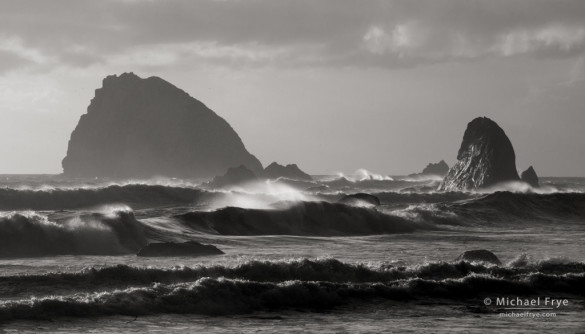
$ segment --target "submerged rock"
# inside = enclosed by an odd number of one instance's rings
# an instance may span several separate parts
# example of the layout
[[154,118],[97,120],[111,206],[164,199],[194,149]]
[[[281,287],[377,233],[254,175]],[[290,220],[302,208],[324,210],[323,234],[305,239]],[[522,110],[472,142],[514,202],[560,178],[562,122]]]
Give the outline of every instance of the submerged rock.
[[157,176],[180,177],[210,177],[226,171],[229,167],[243,165],[255,172],[262,172],[262,166],[256,157],[248,152],[239,136],[227,122],[202,103],[168,82],[158,77],[141,78],[131,73],[125,73],[119,76],[109,76],[103,80],[103,88],[97,89],[86,114],[82,115],[70,139],[67,154],[62,163],[64,175],[90,177],[100,176],[115,177],[146,177]]
[[171,242],[165,243],[150,243],[138,252],[137,256],[146,257],[182,256],[198,256],[217,255],[226,254],[222,251],[213,245],[202,244],[195,241],[190,241],[182,243],[175,243]]
[[262,176],[269,179],[276,179],[282,177],[295,180],[300,180],[311,181],[313,180],[311,176],[304,172],[295,164],[291,164],[284,166],[274,162],[268,166],[263,170]]
[[521,173],[521,180],[529,184],[533,187],[539,187],[539,179],[535,171],[531,165],[528,169]]
[[465,132],[457,157],[458,161],[449,171],[445,177],[439,189],[449,191],[471,190],[488,187],[504,181],[519,181],[515,160],[515,153],[512,145],[505,133],[494,121],[485,117],[479,117],[469,123]]
[[355,194],[347,195],[338,200],[338,203],[355,206],[379,206],[380,202],[379,198],[373,195],[365,193],[357,193]]
[[457,257],[454,261],[480,262],[497,265],[499,266],[503,264],[501,262],[495,254],[490,251],[486,250],[472,250],[470,251],[466,251]]
[[223,188],[240,185],[246,183],[258,180],[257,176],[252,171],[242,165],[234,168],[229,168],[227,172],[222,176],[217,176],[213,178],[213,180],[203,185],[204,187],[211,188]]

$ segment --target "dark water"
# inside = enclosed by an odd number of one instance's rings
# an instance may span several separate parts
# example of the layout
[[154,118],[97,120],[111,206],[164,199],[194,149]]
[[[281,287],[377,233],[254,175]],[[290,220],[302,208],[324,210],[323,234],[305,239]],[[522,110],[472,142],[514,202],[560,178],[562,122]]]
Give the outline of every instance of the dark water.
[[[210,191],[197,188],[198,180],[137,180],[122,182],[98,180],[65,180],[55,176],[4,176],[0,176],[0,327],[5,330],[65,332],[96,331],[119,332],[161,331],[166,332],[408,332],[540,332],[544,331],[583,332],[582,314],[585,309],[585,261],[583,241],[585,237],[585,178],[544,178],[542,188],[534,191],[518,184],[509,184],[481,193],[447,193],[427,192],[437,181],[374,179],[329,182],[332,177],[325,177],[309,192],[290,182],[259,183],[227,191]],[[146,243],[155,241],[178,242],[193,240],[217,245],[226,255],[202,257],[144,258],[133,255]],[[496,305],[497,298],[530,300],[540,297],[567,300],[567,304],[552,310],[529,310],[540,317],[504,317],[506,305]],[[383,204],[378,209],[345,206],[334,203],[345,194],[365,191],[377,195]],[[500,258],[502,265],[454,261],[463,251],[488,248]],[[483,302],[487,297],[494,302],[488,306]]]

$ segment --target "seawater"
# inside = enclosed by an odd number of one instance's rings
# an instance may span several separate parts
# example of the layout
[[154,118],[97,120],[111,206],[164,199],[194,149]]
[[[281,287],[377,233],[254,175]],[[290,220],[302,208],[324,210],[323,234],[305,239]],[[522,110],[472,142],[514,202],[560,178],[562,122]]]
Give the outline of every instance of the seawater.
[[[359,235],[222,235],[191,229],[173,217],[190,212],[213,211],[230,202],[251,205],[251,211],[281,198],[292,199],[289,191],[268,193],[239,191],[208,194],[198,189],[196,181],[154,180],[121,182],[97,180],[62,180],[54,176],[0,176],[1,228],[20,225],[12,219],[16,215],[44,218],[29,225],[41,228],[47,239],[56,238],[46,225],[71,226],[68,238],[93,233],[86,225],[94,223],[104,241],[96,249],[119,237],[110,225],[102,225],[98,213],[118,224],[116,211],[131,212],[136,222],[147,230],[146,237],[151,241],[179,241],[192,240],[217,245],[226,255],[202,257],[141,258],[124,252],[123,241],[121,254],[69,254],[45,256],[10,256],[8,249],[0,262],[0,326],[4,331],[52,332],[271,332],[373,333],[384,332],[577,332],[585,330],[582,320],[584,308],[585,258],[582,242],[585,236],[585,202],[582,194],[585,180],[578,178],[545,178],[546,193],[538,194],[506,190],[487,193],[429,193],[401,192],[387,180],[382,180],[387,189],[364,189],[382,199],[381,213],[416,223],[417,230],[407,233]],[[555,316],[538,318],[501,316],[508,310],[485,304],[486,297],[495,300],[499,297],[543,298],[547,297],[568,299],[568,306],[555,310]],[[454,261],[462,251],[484,248],[495,253],[502,262],[502,266]],[[303,200],[334,202],[343,193],[365,191],[357,187],[340,191],[296,194]],[[65,247],[65,252],[78,249]]]

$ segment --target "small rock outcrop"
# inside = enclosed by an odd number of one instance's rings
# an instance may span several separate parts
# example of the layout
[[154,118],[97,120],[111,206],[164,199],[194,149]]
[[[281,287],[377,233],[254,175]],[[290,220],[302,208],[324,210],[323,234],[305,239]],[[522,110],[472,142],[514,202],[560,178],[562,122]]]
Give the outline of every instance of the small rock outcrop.
[[282,177],[295,180],[302,180],[311,181],[313,180],[311,176],[304,172],[295,164],[291,164],[284,166],[274,162],[268,166],[263,170],[262,176],[269,179],[276,179]]
[[471,190],[488,187],[501,182],[519,180],[515,160],[515,153],[512,145],[505,133],[494,121],[485,117],[479,117],[469,123],[465,132],[457,157],[458,161],[449,171],[438,190],[454,191]]
[[238,166],[240,167],[229,168],[227,172],[222,176],[217,176],[213,178],[210,182],[203,184],[204,187],[209,188],[216,188],[214,189],[223,188],[239,185],[258,180],[257,176],[249,169],[243,165]]
[[408,177],[418,179],[439,178],[443,178],[449,172],[449,167],[445,161],[441,160],[440,162],[436,163],[430,163],[425,167],[421,173],[416,173],[408,175]]
[[421,174],[426,175],[433,175],[444,176],[448,173],[449,169],[449,167],[445,161],[441,160],[440,162],[433,164],[434,163],[429,163],[423,170]]
[[528,169],[521,173],[521,180],[527,183],[533,187],[535,188],[539,187],[539,179],[533,167],[531,165]]
[[456,261],[478,262],[496,265],[501,266],[502,264],[496,255],[490,251],[486,250],[473,250],[469,251],[466,251],[457,257],[455,260]]
[[216,247],[212,245],[201,244],[201,243],[194,241],[189,241],[182,243],[175,243],[171,242],[163,243],[151,243],[141,249],[137,254],[137,256],[144,257],[155,257],[178,256],[197,256],[220,255],[225,253]]
[[82,115],[70,139],[66,156],[62,162],[64,175],[76,177],[113,177],[117,178],[162,176],[190,178],[211,177],[225,172],[229,167],[243,165],[255,172],[262,172],[262,166],[258,159],[248,152],[239,136],[227,122],[201,102],[190,96],[184,91],[157,76],[143,79],[132,73],[125,73],[118,76],[109,76],[104,79],[102,88],[97,89],[86,114]]
[[379,206],[380,202],[379,198],[373,195],[365,193],[357,193],[355,194],[347,195],[338,200],[338,203],[354,206]]

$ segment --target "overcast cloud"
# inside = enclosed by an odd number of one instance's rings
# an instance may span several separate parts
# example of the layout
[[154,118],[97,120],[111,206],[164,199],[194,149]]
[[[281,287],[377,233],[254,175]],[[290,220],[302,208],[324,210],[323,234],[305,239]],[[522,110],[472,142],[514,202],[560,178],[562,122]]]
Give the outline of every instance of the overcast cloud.
[[410,66],[428,62],[452,61],[525,55],[536,57],[565,57],[583,52],[585,45],[585,1],[501,0],[480,1],[468,0],[428,0],[410,1],[364,0],[360,1],[332,0],[306,1],[300,0],[154,1],[26,1],[4,1],[0,3],[0,48],[3,58],[9,58],[8,65],[3,65],[3,71],[30,65],[82,67],[97,63],[124,62],[146,66],[172,65],[197,60],[226,65],[285,66]]

